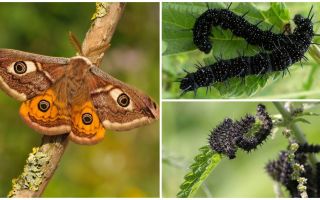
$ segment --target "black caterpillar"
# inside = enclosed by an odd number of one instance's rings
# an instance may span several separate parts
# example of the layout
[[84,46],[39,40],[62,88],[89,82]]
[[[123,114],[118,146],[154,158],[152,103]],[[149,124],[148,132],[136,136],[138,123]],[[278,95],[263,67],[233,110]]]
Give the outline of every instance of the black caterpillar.
[[180,88],[182,91],[182,95],[189,91],[194,91],[196,95],[197,89],[201,87],[209,87],[218,82],[223,82],[231,78],[236,77],[244,78],[249,75],[263,75],[269,72],[281,71],[288,70],[288,67],[297,62],[307,58],[304,55],[312,42],[313,37],[316,35],[313,30],[313,25],[312,21],[313,15],[311,15],[312,7],[306,19],[297,13],[293,20],[296,26],[292,33],[274,34],[271,30],[264,31],[258,28],[258,23],[254,25],[244,19],[245,15],[241,16],[236,15],[228,9],[209,9],[196,19],[193,29],[193,42],[202,52],[209,53],[212,48],[211,42],[209,38],[212,27],[219,26],[223,29],[229,29],[235,35],[243,38],[250,44],[259,46],[263,51],[253,56],[241,56],[227,60],[217,59],[216,63],[206,66],[200,66],[196,72],[187,72],[186,76],[180,80]]
[[[294,163],[298,163],[304,167],[304,172],[302,172],[300,176],[307,178],[307,182],[306,184],[308,197],[320,197],[320,163],[316,164],[315,172],[307,161],[307,157],[308,153],[319,153],[320,151],[319,145],[311,145],[307,144],[299,144],[298,150],[294,153],[294,157],[293,159]],[[284,185],[289,192],[290,192],[291,197],[301,198],[300,193],[297,188],[298,182],[292,179],[293,167],[292,163],[289,159],[289,151],[281,151],[279,156],[277,160],[268,162],[265,168],[267,172],[274,180],[279,182]]]
[[[239,121],[234,121],[228,117],[212,131],[209,137],[209,143],[212,149],[217,152],[227,155],[230,159],[234,159],[238,147],[248,152],[256,148],[260,144],[269,136],[273,126],[272,120],[266,110],[265,106],[260,103],[257,107],[257,112],[256,117],[251,115],[247,115]],[[252,128],[256,121],[257,117],[262,123],[262,124],[258,131],[251,136],[247,136],[247,134]]]

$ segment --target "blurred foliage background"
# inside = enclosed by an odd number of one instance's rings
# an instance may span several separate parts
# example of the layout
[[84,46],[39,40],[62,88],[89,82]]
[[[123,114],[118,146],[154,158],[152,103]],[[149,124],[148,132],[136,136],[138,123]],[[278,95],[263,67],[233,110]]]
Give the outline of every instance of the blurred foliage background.
[[[193,161],[193,158],[199,153],[198,149],[208,143],[208,136],[213,128],[223,121],[224,117],[229,117],[233,119],[239,119],[248,113],[252,114],[256,114],[256,108],[259,102],[163,102],[163,126],[162,130],[163,152],[163,180],[162,184],[164,197],[175,197],[183,180],[183,176],[189,172],[188,168]],[[273,181],[265,172],[264,167],[268,161],[277,159],[279,151],[287,149],[288,141],[282,134],[282,129],[278,129],[273,136],[268,139],[265,143],[250,153],[246,153],[242,150],[238,150],[236,159],[232,160],[224,158],[212,172],[197,192],[195,197],[246,198],[271,198],[276,196],[273,190]],[[319,116],[303,117],[311,124],[297,123],[305,134],[308,142],[314,144],[319,144],[320,140],[319,133],[320,129],[318,125],[319,121]],[[271,115],[280,114],[271,102],[261,102],[267,106],[267,110]],[[320,105],[318,104],[308,111],[320,113]],[[295,107],[299,107],[302,103],[294,103]]]
[[[245,55],[255,55],[260,49],[251,45],[247,48],[247,43],[241,38],[234,36],[231,41],[232,33],[228,30],[223,30],[219,27],[213,29],[213,50],[208,54],[199,51],[194,45],[192,39],[192,28],[197,17],[207,10],[207,5],[202,2],[187,3],[177,2],[168,2],[163,3],[162,38],[162,50],[163,58],[162,67],[163,81],[162,86],[163,99],[178,98],[181,92],[179,88],[179,84],[176,80],[185,76],[184,69],[190,72],[196,71],[195,63],[205,65],[215,63],[214,56],[220,57],[222,55],[223,59],[228,59],[236,57],[244,51]],[[199,88],[195,97],[192,91],[181,97],[187,99],[194,98],[246,98],[277,99],[282,98],[286,99],[291,98],[319,98],[320,94],[319,86],[320,80],[316,78],[320,76],[319,64],[320,62],[319,58],[313,59],[320,51],[314,45],[311,52],[307,53],[308,61],[303,61],[303,69],[299,62],[289,68],[290,73],[282,77],[282,73],[274,73],[267,77],[250,76],[246,77],[246,87],[239,78],[232,79],[226,84],[216,84],[212,87],[212,91],[206,94],[206,88]],[[263,3],[233,2],[230,9],[240,15],[250,12],[244,17],[252,23],[256,23],[261,20],[264,20],[258,27],[264,30],[268,30],[274,24],[272,31],[276,33],[282,32],[284,25],[290,22],[292,31],[295,26],[292,20],[295,14],[300,14],[306,18],[312,5],[313,6],[314,22],[319,20],[319,14],[320,4],[315,2],[309,3],[283,3],[285,2]],[[208,4],[210,8],[226,8],[231,3],[216,2],[212,2]],[[314,23],[314,32],[319,34],[319,23]],[[314,37],[313,40],[319,43],[320,37]]]
[[[55,174],[49,184],[43,196],[49,197],[159,197],[159,123],[157,122],[151,125],[133,130],[129,132],[114,133],[107,130],[105,139],[99,144],[92,146],[83,146],[70,143]],[[91,23],[90,19],[95,10],[95,3],[0,3],[0,47],[16,49],[45,55],[69,57],[74,56],[75,52],[68,39],[68,31],[71,31],[82,41]],[[111,42],[111,46],[106,52],[102,66],[103,70],[117,78],[140,89],[159,103],[159,3],[128,3]],[[0,92],[0,192],[0,196],[5,197],[11,188],[11,180],[19,175],[22,171],[25,160],[33,147],[40,144],[41,136],[26,126],[19,117],[18,111],[20,103]]]

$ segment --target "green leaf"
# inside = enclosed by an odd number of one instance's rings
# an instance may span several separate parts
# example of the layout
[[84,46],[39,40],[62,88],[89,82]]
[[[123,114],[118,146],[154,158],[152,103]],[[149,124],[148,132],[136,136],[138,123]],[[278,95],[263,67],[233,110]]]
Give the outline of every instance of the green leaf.
[[[210,55],[206,55],[198,50],[193,43],[192,29],[196,18],[208,9],[206,3],[183,3],[171,2],[169,3],[163,3],[163,40],[166,44],[166,48],[163,52],[163,71],[168,74],[163,75],[164,92],[166,97],[170,96],[176,98],[180,95],[179,83],[172,82],[185,76],[182,70],[183,68],[193,73],[196,69],[192,66],[201,60],[200,64],[205,65],[216,63],[214,56],[219,57],[223,55],[222,59],[230,59],[236,57],[244,51],[245,55],[253,55],[260,51],[258,47],[249,45],[247,47],[247,42],[243,39],[232,35],[231,31],[218,28],[213,28],[211,40],[213,45],[213,49]],[[267,30],[274,25],[272,31],[279,34],[283,29],[284,25],[289,23],[290,19],[289,11],[284,3],[278,2],[276,3],[270,3],[268,9],[261,9],[256,5],[267,5],[265,4],[243,3],[233,3],[230,9],[238,15],[242,15],[248,12],[245,18],[253,24],[263,21],[258,27],[264,30]],[[224,97],[227,98],[231,97],[250,96],[256,93],[259,89],[267,84],[269,77],[271,77],[275,83],[283,74],[281,71],[277,73],[272,73],[262,76],[258,76],[254,75],[245,77],[245,79],[233,78],[223,83],[217,83],[209,90],[211,94],[207,94],[206,88],[199,88],[196,98]],[[230,3],[208,3],[209,8],[226,8]],[[183,98],[195,98],[194,93],[190,92],[183,96]]]
[[183,198],[188,197],[192,197],[197,191],[201,185],[206,179],[216,166],[218,165],[222,158],[220,154],[217,153],[212,151],[210,147],[207,145],[200,148],[201,153],[194,158],[194,163],[192,163],[189,167],[191,171],[187,173],[184,177],[184,181],[180,186],[180,190],[177,195],[177,197]]

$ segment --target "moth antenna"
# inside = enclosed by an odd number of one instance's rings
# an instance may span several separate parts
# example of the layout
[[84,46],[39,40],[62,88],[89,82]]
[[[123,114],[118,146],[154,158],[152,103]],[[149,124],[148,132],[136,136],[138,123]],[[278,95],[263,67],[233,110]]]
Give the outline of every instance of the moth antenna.
[[80,56],[84,56],[81,46],[80,42],[79,41],[73,33],[70,30],[68,34],[69,38],[70,42],[71,42],[72,46],[75,50]]
[[230,8],[232,4],[232,3],[231,1],[227,8],[227,10],[230,10]]
[[313,9],[313,5],[312,4],[310,11],[309,9],[308,18],[307,16],[308,20],[310,16]]

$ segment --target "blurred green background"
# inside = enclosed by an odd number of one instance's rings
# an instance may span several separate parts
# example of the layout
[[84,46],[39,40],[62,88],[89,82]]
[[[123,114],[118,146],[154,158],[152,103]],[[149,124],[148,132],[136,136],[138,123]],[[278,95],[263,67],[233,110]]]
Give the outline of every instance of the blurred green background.
[[[70,143],[55,174],[44,193],[43,197],[159,197],[159,123],[155,122],[149,126],[136,129],[128,132],[114,133],[107,130],[105,139],[99,144],[92,146],[83,146]],[[68,31],[71,31],[82,41],[91,23],[90,19],[95,10],[95,3],[0,3],[0,48],[10,48],[47,55],[69,57],[74,56],[75,52],[68,39]],[[128,3],[111,42],[111,46],[106,52],[102,66],[103,70],[117,78],[140,89],[159,103],[159,3]],[[18,176],[22,171],[25,160],[33,147],[40,144],[41,136],[26,126],[19,117],[18,111],[20,103],[0,92],[0,156],[1,160],[0,167],[0,196],[5,197],[11,188],[11,179]]]
[[[163,197],[175,197],[183,180],[183,176],[189,172],[188,166],[193,162],[193,158],[199,154],[198,148],[208,144],[207,140],[211,130],[219,124],[225,117],[229,117],[233,119],[239,119],[247,113],[255,114],[258,102],[163,102],[163,126],[162,130],[163,152]],[[236,159],[232,160],[224,158],[208,177],[197,193],[195,197],[208,197],[211,195],[214,197],[236,198],[234,197],[248,198],[252,197],[269,198],[275,197],[273,190],[273,181],[265,172],[264,167],[268,161],[276,159],[280,150],[285,150],[288,144],[287,140],[282,134],[280,129],[275,133],[274,138],[269,137],[267,141],[249,154],[241,150],[238,150]],[[309,124],[297,123],[306,135],[307,140],[311,143],[320,143],[319,130],[319,116],[304,117],[311,123]],[[279,113],[271,102],[261,102],[267,106],[267,111],[272,115]],[[320,113],[320,104],[307,111]],[[293,104],[299,106],[300,102]]]
[[[250,96],[245,94],[239,95],[221,95],[218,90],[213,87],[211,92],[207,94],[205,88],[198,89],[196,98],[192,91],[182,96],[182,98],[189,99],[195,98],[201,99],[234,98],[284,99],[311,98],[320,98],[320,89],[319,91],[320,79],[316,78],[320,76],[319,62],[314,59],[307,52],[308,61],[303,61],[303,69],[299,62],[289,68],[290,75],[287,73],[282,79],[282,74],[275,79],[271,75],[263,88],[259,88]],[[185,77],[184,69],[193,72],[196,70],[195,65],[199,62],[204,65],[206,59],[213,59],[212,52],[219,57],[222,53],[224,59],[238,57],[238,52],[242,52],[246,47],[246,43],[239,43],[238,39],[233,38],[231,42],[219,38],[220,35],[224,33],[228,35],[229,31],[218,29],[213,33],[218,37],[215,41],[218,48],[214,49],[211,53],[207,55],[194,48],[194,50],[173,54],[163,56],[162,61],[162,71],[163,77],[162,89],[163,99],[179,98],[180,93],[179,84],[175,79]],[[181,41],[181,47],[187,46],[186,39],[192,43],[192,32],[184,29],[192,28],[194,20],[201,14],[196,12],[202,8],[204,12],[207,8],[205,3],[201,2],[198,3],[168,2],[163,4],[163,7],[171,5],[172,10],[170,14],[170,9],[163,10],[163,25],[168,20],[168,26],[181,28],[175,32],[168,30],[168,37],[167,42],[164,38],[162,41],[163,46],[162,53],[165,53],[166,49],[169,45],[170,41],[177,42]],[[307,17],[312,5],[314,15],[313,22],[319,21],[320,4],[315,2],[309,3],[288,3],[284,3],[290,16],[292,29],[294,28],[294,23],[292,20],[295,14],[300,14]],[[248,8],[241,11],[246,12],[252,6],[265,11],[269,9],[271,4],[270,2],[252,3],[240,3],[234,2],[231,6],[231,10],[236,9],[239,4],[247,4]],[[185,22],[185,27],[171,23],[172,18],[178,21]],[[253,20],[255,12],[249,12],[246,18]],[[319,34],[319,22],[314,25],[314,32]],[[272,23],[269,17],[265,22],[270,27]],[[237,85],[233,85],[231,80],[231,89],[239,87],[239,80]],[[224,4],[220,2],[208,4],[212,7],[216,4]],[[320,37],[314,37],[314,41],[319,42]],[[273,29],[274,32],[279,31],[277,25]],[[281,14],[274,14],[276,19]],[[228,6],[230,2],[226,2],[224,7]],[[190,13],[184,14],[185,9]],[[210,64],[216,62],[211,60]],[[248,54],[250,50],[244,52]],[[177,13],[176,15],[171,13]]]

